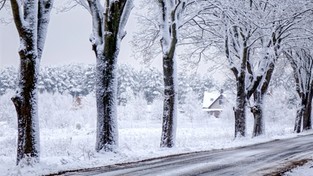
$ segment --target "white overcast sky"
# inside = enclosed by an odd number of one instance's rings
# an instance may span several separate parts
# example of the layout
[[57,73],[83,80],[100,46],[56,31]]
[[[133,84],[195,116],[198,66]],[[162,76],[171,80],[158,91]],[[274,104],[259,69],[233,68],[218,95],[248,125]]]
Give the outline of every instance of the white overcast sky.
[[[87,10],[80,6],[78,6],[67,12],[57,13],[55,9],[52,12],[48,32],[41,64],[41,66],[60,65],[78,63],[94,64],[96,60],[89,41],[89,37],[91,33],[91,17]],[[0,68],[10,66],[19,67],[19,58],[18,54],[19,42],[17,31],[12,20],[10,23],[6,24],[0,22]],[[130,43],[134,33],[138,31],[138,25],[135,14],[139,14],[143,11],[139,7],[140,0],[134,0],[135,6],[131,14],[126,27],[127,35],[123,40],[121,46],[118,61],[119,64],[125,64],[133,66],[135,68],[148,67],[140,64],[141,60],[133,58],[132,46]],[[159,57],[155,58],[149,67],[155,67],[161,70],[162,66],[161,54]],[[205,74],[208,68],[206,63],[201,63],[196,72]],[[8,11],[2,10],[0,13],[0,21],[3,17],[7,20],[13,17],[8,15]],[[55,0],[56,7],[60,7],[60,3],[66,2],[66,0]],[[180,66],[180,63],[178,59],[178,69],[185,68],[184,66]],[[9,11],[12,9],[8,8]]]
[[[41,64],[44,66],[49,65],[61,65],[73,63],[95,63],[95,56],[91,48],[91,45],[89,41],[89,37],[91,33],[91,18],[89,13],[81,7],[76,7],[68,12],[58,13],[54,10],[51,17],[45,47]],[[12,22],[8,24],[0,23],[0,67],[11,66],[9,65],[18,66],[19,62],[18,49],[19,45],[18,36],[14,23]],[[136,23],[135,14],[137,10],[136,5],[132,12],[126,28],[127,34],[122,43],[121,49],[119,57],[119,62],[122,63],[131,64],[135,66],[139,66],[139,62],[132,57],[132,51],[130,42],[132,35],[136,30]],[[7,20],[9,17],[3,11],[0,15],[5,16]]]

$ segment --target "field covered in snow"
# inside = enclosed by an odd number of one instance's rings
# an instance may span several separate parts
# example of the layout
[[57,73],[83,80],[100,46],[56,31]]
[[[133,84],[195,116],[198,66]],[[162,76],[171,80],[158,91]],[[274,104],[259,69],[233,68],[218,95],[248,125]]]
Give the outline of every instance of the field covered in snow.
[[305,176],[312,175],[313,171],[313,162],[310,162],[306,164],[305,165],[294,169],[284,174],[286,176]]
[[250,114],[247,119],[247,138],[233,140],[234,126],[234,121],[231,101],[222,113],[220,118],[211,117],[201,110],[201,103],[195,100],[179,107],[176,146],[172,149],[160,149],[159,146],[161,131],[162,99],[155,100],[152,105],[147,105],[143,98],[134,98],[124,106],[118,106],[119,146],[119,150],[114,153],[98,153],[94,151],[95,139],[96,110],[94,94],[82,98],[82,102],[80,106],[73,104],[73,99],[70,95],[50,94],[45,93],[39,95],[40,141],[41,139],[41,163],[32,167],[15,166],[16,148],[16,116],[14,107],[10,99],[14,92],[9,92],[0,97],[0,171],[0,175],[38,175],[52,173],[61,170],[91,167],[140,160],[148,158],[168,155],[178,153],[207,150],[232,147],[246,145],[281,138],[293,136],[293,128],[295,113],[295,109],[285,104],[286,96],[283,91],[276,91],[267,100],[265,121],[266,133],[263,137],[251,138],[253,118]]

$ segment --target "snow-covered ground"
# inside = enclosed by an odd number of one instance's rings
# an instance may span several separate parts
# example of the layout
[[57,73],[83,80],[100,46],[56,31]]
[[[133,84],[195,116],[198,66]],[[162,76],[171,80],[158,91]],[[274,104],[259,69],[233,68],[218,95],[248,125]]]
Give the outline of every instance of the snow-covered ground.
[[302,166],[296,168],[284,174],[286,176],[305,176],[312,175],[313,171],[313,162],[310,162]]
[[92,94],[82,98],[82,102],[81,106],[76,106],[71,96],[55,94],[41,94],[39,97],[39,105],[41,152],[41,163],[31,167],[15,166],[16,148],[16,117],[14,107],[10,100],[13,93],[12,91],[0,97],[0,175],[39,175],[51,173],[61,170],[92,167],[124,162],[135,161],[153,157],[163,156],[178,153],[233,147],[247,145],[267,141],[274,139],[295,136],[292,132],[295,113],[295,109],[290,109],[280,102],[280,97],[283,101],[284,94],[275,95],[276,101],[269,101],[267,105],[266,118],[266,135],[256,138],[251,138],[252,125],[253,121],[252,117],[247,118],[247,128],[248,137],[233,141],[234,125],[234,121],[232,111],[232,105],[229,105],[222,114],[220,118],[211,117],[201,110],[201,104],[198,102],[191,102],[183,107],[185,111],[180,111],[178,115],[177,136],[176,147],[172,149],[159,149],[161,130],[162,100],[156,100],[152,105],[148,105],[140,98],[134,98],[125,106],[118,107],[119,141],[119,150],[114,153],[98,153],[94,151],[95,139],[95,127],[96,119],[95,98]]

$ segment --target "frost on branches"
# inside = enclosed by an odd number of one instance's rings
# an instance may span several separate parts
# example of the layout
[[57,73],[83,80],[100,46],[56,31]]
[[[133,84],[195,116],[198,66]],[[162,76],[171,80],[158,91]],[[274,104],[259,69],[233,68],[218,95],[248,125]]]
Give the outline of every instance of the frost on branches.
[[92,29],[92,34],[90,38],[91,43],[96,56],[96,90],[97,112],[97,123],[96,146],[96,151],[113,151],[117,148],[118,144],[117,111],[116,113],[117,99],[117,60],[120,48],[121,41],[126,34],[124,29],[133,6],[133,0],[106,0],[104,5],[102,5],[100,0],[88,0],[88,6],[85,5],[92,17],[93,28]]
[[11,5],[15,24],[19,34],[20,42],[19,57],[20,55],[20,64],[18,80],[18,86],[16,95],[12,99],[16,109],[18,122],[17,160],[18,165],[22,160],[29,164],[35,163],[39,162],[40,151],[38,115],[37,102],[37,86],[40,62],[44,46],[49,20],[50,12],[52,8],[53,0],[28,0],[24,1],[16,0],[11,0]]
[[[275,66],[276,61],[281,55],[282,51],[291,39],[299,38],[297,34],[302,26],[303,22],[307,18],[310,7],[304,5],[305,1],[296,1],[291,0],[282,2],[278,1],[265,2],[261,1],[230,1],[217,2],[207,3],[215,17],[210,17],[210,21],[217,26],[209,28],[215,36],[224,36],[224,46],[219,47],[224,49],[229,66],[235,77],[236,81],[237,89],[236,106],[234,107],[235,121],[235,137],[241,136],[245,136],[246,124],[246,107],[249,107],[254,116],[254,123],[253,136],[264,134],[263,113],[263,100],[267,92]],[[251,104],[250,99],[253,95],[253,100]],[[225,31],[222,34],[217,31]]]
[[312,108],[313,86],[313,54],[311,50],[311,46],[309,47],[304,47],[300,48],[298,47],[294,47],[288,50],[284,53],[288,59],[292,67],[296,84],[296,91],[298,95],[299,101],[299,106],[297,112],[295,123],[294,131],[300,134],[301,130],[301,123],[302,125],[302,130],[307,130],[312,129],[311,114]]
[[186,2],[182,0],[159,0],[159,5],[161,13],[160,25],[161,39],[161,43],[163,58],[164,99],[163,102],[163,120],[162,124],[161,147],[173,147],[175,144],[176,122],[177,100],[177,79],[175,53],[178,40],[178,29],[180,22],[180,18],[183,12],[184,8]]

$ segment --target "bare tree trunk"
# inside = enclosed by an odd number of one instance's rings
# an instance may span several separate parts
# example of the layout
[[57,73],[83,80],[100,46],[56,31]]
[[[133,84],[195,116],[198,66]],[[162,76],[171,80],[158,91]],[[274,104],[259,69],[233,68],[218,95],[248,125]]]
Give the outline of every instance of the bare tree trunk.
[[16,95],[12,99],[16,109],[18,122],[18,132],[17,155],[17,165],[24,158],[33,158],[34,160],[30,162],[39,162],[39,153],[40,149],[39,132],[38,120],[37,97],[37,91],[36,87],[37,83],[37,77],[39,69],[38,68],[37,57],[34,53],[26,52],[31,54],[24,53],[21,50],[20,55],[21,59],[20,66],[19,85],[19,89]]
[[245,84],[246,78],[246,70],[247,62],[249,59],[249,49],[246,47],[247,45],[246,41],[242,43],[244,47],[243,46],[240,71],[239,70],[239,73],[237,69],[232,69],[234,74],[236,78],[237,85],[236,106],[234,109],[235,119],[235,138],[240,137],[244,137],[246,134],[246,107],[247,101],[246,82]]
[[53,3],[53,0],[49,0],[27,1],[23,2],[15,0],[11,0],[12,11],[16,28],[19,34],[20,42],[20,48],[19,52],[20,60],[18,87],[16,95],[12,98],[17,114],[18,133],[17,148],[17,166],[21,161],[22,159],[26,159],[26,164],[30,164],[39,162],[40,148],[39,135],[38,108],[37,81],[38,83],[39,67],[44,45],[51,11]]
[[301,107],[302,108],[297,110],[297,114],[296,116],[294,130],[296,133],[300,133],[301,131],[301,127],[303,112],[303,108]]
[[312,92],[310,89],[309,92],[307,94],[306,102],[304,106],[303,113],[303,130],[308,130],[312,129],[311,119],[312,103]]
[[238,137],[245,136],[246,128],[246,111],[245,113],[246,107],[246,97],[245,90],[244,77],[239,77],[239,80],[237,80],[237,92],[236,103],[236,107],[234,108],[235,122],[235,138]]
[[[301,101],[301,105],[300,109],[297,110],[297,114],[296,117],[294,130],[296,133],[300,133],[302,130],[309,130],[312,129],[311,118],[312,100],[312,93],[310,90],[310,92],[306,94],[302,93],[300,95]],[[302,125],[302,129],[301,131],[301,124]]]
[[254,105],[251,109],[252,114],[253,112],[254,119],[254,123],[252,137],[255,137],[264,134],[264,129],[263,112],[263,97],[264,95],[259,91],[258,91],[254,93],[254,95],[255,107]]
[[97,114],[97,126],[96,147],[96,151],[104,150],[105,151],[114,151],[118,145],[117,141],[118,141],[117,115],[116,110],[116,94],[117,92],[116,87],[117,83],[116,76],[116,58],[106,58],[110,64],[105,64],[104,60],[100,58],[97,58],[96,73],[96,92]]
[[300,106],[298,110],[297,111],[295,122],[294,130],[296,133],[300,133],[301,131],[301,125],[303,122],[303,117],[305,109],[306,99],[305,94],[303,93],[299,93],[300,99],[301,99],[300,104]]
[[[308,130],[312,129],[311,118],[312,100],[312,93],[310,90],[309,93],[303,94],[305,93],[301,93],[300,95],[301,101],[301,105],[300,109],[297,110],[297,115],[296,117],[294,130],[296,133],[300,133],[303,130]],[[302,128],[301,130],[301,126],[302,124]]]
[[161,140],[160,147],[167,147],[169,148],[175,146],[176,130],[176,123],[177,99],[176,78],[177,80],[175,53],[178,40],[178,36],[179,28],[178,30],[179,22],[179,17],[182,13],[185,4],[181,0],[175,1],[163,0],[159,0],[159,4],[161,9],[162,15],[162,19],[160,27],[162,32],[161,44],[163,57],[163,69],[164,89],[163,112],[163,118]]
[[95,148],[98,153],[100,150],[107,151],[114,151],[118,146],[117,107],[116,109],[117,95],[117,62],[119,51],[121,41],[126,34],[124,30],[127,21],[133,6],[133,0],[109,0],[105,1],[105,9],[99,0],[89,1],[88,0],[89,10],[92,16],[93,24],[93,35],[91,38],[92,45],[97,59],[96,66],[96,91],[97,113],[97,123],[96,146]]
[[[112,34],[105,35],[104,38],[105,42],[104,51],[105,52],[97,54],[96,71],[96,90],[97,112],[97,124],[96,151],[104,150],[105,151],[113,151],[117,148],[118,144],[118,138],[117,115],[116,108],[117,86],[117,78],[116,71],[117,58],[119,51],[119,47],[117,41],[117,32],[113,26],[118,19],[110,19],[107,17],[105,22],[106,29]],[[95,47],[96,52],[98,52],[96,49]]]
[[264,122],[263,105],[264,97],[267,92],[274,70],[275,66],[274,62],[271,62],[265,76],[265,81],[262,82],[262,85],[260,85],[261,89],[254,92],[254,100],[255,106],[251,108],[251,112],[253,113],[254,119],[254,124],[252,136],[255,137],[261,135],[265,133]]
[[294,72],[294,76],[296,84],[296,90],[300,99],[299,108],[297,111],[295,122],[294,130],[297,134],[301,132],[301,124],[303,129],[304,130],[308,130],[312,128],[311,120],[312,98],[313,94],[312,89],[313,85],[312,76],[312,71],[313,67],[312,56],[310,50],[308,50],[301,48],[303,49],[293,51],[291,50],[284,52],[285,55],[290,62]]
[[311,108],[312,108],[311,104],[307,104],[305,108],[304,107],[303,118],[303,125],[302,123],[303,127],[304,132],[305,130],[309,130],[312,129],[311,122]]
[[172,147],[174,146],[176,126],[176,112],[177,106],[176,108],[177,100],[177,92],[175,82],[176,84],[175,65],[174,61],[175,62],[173,57],[164,56],[163,59],[163,63],[164,85],[165,89],[164,87],[163,114],[162,132],[161,139],[161,147]]

